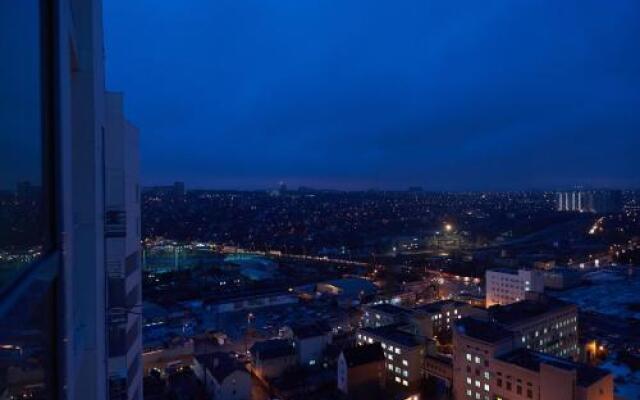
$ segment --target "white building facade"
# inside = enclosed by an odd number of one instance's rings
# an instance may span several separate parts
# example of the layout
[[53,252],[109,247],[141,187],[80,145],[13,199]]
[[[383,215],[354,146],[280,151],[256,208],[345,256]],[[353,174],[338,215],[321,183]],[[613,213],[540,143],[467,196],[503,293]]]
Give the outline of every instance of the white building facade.
[[522,269],[497,268],[486,271],[486,306],[490,307],[494,305],[505,305],[525,300],[528,292],[542,293],[544,290],[544,277],[542,271]]

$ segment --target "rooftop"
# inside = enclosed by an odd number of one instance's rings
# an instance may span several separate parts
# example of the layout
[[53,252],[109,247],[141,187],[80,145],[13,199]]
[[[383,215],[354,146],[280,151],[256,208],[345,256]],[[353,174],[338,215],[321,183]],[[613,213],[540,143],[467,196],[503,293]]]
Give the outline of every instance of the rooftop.
[[370,334],[395,343],[405,347],[414,347],[422,344],[417,336],[399,329],[405,325],[401,324],[393,324],[385,326],[373,328],[362,328],[361,331],[364,334]]
[[494,306],[489,309],[489,315],[491,320],[500,324],[507,326],[511,326],[547,313],[554,312],[563,309],[574,307],[576,306],[564,301],[549,297],[545,297],[539,301],[526,300],[502,306]]
[[370,281],[365,279],[357,278],[343,278],[329,281],[324,283],[337,287],[343,290],[347,295],[358,294],[363,291],[366,294],[374,293],[377,291],[377,287]]
[[571,371],[576,371],[577,375],[577,385],[584,387],[589,386],[603,378],[610,373],[603,369],[590,366],[586,364],[579,363],[545,354],[521,348],[499,357],[498,359],[535,372],[539,372],[541,364],[547,364],[559,368]]
[[503,267],[495,267],[497,268],[492,268],[487,270],[487,272],[495,272],[509,274],[514,275],[518,275],[519,269]]
[[343,350],[344,357],[349,368],[354,367],[375,362],[381,362],[385,359],[383,350],[380,343],[374,343],[372,344],[367,344],[350,348]]
[[382,312],[383,313],[397,315],[402,315],[410,313],[410,310],[406,309],[406,308],[390,304],[379,304],[369,307],[368,306],[369,310]]
[[291,329],[293,332],[296,338],[301,339],[309,338],[313,337],[322,336],[326,334],[332,330],[329,325],[323,322],[313,322],[315,323],[303,324],[295,324],[291,325]]
[[496,343],[505,339],[512,337],[512,333],[509,331],[493,323],[469,317],[458,320],[455,323],[455,330],[460,334],[488,343]]
[[219,384],[228,376],[236,370],[247,372],[243,365],[227,353],[219,352],[214,352],[214,353],[198,355],[196,357],[197,361],[209,371]]
[[441,312],[443,307],[448,306],[461,307],[469,304],[463,302],[452,300],[442,300],[422,305],[415,308],[415,310],[424,312],[429,313],[434,313]]
[[291,341],[283,339],[273,339],[255,343],[251,348],[250,351],[253,357],[263,359],[271,359],[294,355],[295,353],[295,349]]

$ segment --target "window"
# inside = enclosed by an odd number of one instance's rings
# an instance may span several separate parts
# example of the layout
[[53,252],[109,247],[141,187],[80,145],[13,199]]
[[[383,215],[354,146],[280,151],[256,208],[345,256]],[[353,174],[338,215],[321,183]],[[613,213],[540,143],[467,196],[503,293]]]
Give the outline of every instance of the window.
[[46,167],[49,160],[46,143],[50,135],[45,129],[43,92],[41,42],[40,1],[26,0],[18,2],[4,1],[0,4],[0,50],[2,59],[12,61],[3,63],[0,78],[2,97],[0,101],[0,290],[10,285],[24,270],[52,250],[49,197],[52,168]]
[[[51,2],[36,0],[0,1],[0,56],[4,61],[0,75],[0,194],[0,342],[3,346],[0,378],[4,398],[56,398],[57,388],[57,331],[55,318],[59,315],[56,281],[60,260],[54,253],[53,196],[51,192],[53,180],[53,153],[51,125],[49,109],[53,104],[49,74],[52,70],[48,53],[51,48]],[[22,371],[29,376],[28,382],[18,381],[7,387],[7,382],[16,378],[8,375],[13,371]]]

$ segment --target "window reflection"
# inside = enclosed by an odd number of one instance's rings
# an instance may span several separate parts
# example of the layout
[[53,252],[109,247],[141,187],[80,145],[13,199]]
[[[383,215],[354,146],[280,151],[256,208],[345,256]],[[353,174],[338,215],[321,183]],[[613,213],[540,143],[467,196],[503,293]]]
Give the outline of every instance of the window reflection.
[[41,33],[39,0],[0,0],[0,58],[4,60],[0,64],[0,290],[9,284],[24,267],[42,255],[46,248],[44,240],[46,228],[42,186],[42,151],[43,131],[42,127]]

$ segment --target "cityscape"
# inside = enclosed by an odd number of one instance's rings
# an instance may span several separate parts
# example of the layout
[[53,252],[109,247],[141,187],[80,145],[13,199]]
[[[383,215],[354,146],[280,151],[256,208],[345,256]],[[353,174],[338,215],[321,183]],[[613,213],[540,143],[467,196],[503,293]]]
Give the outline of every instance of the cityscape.
[[[0,50],[10,61],[0,71],[0,363],[0,400],[627,400],[640,400],[640,167],[638,163],[640,64],[637,30],[640,5],[625,0],[615,4],[486,5],[470,2],[465,13],[439,1],[385,7],[354,0],[341,5],[318,2],[203,2],[132,4],[123,0],[28,0],[0,3]],[[458,60],[461,52],[477,57],[477,65]],[[433,56],[451,63],[444,74]],[[545,20],[544,36],[529,36]],[[523,50],[508,35],[535,47]],[[488,81],[493,94],[479,100]],[[498,62],[498,72],[483,67]]]

